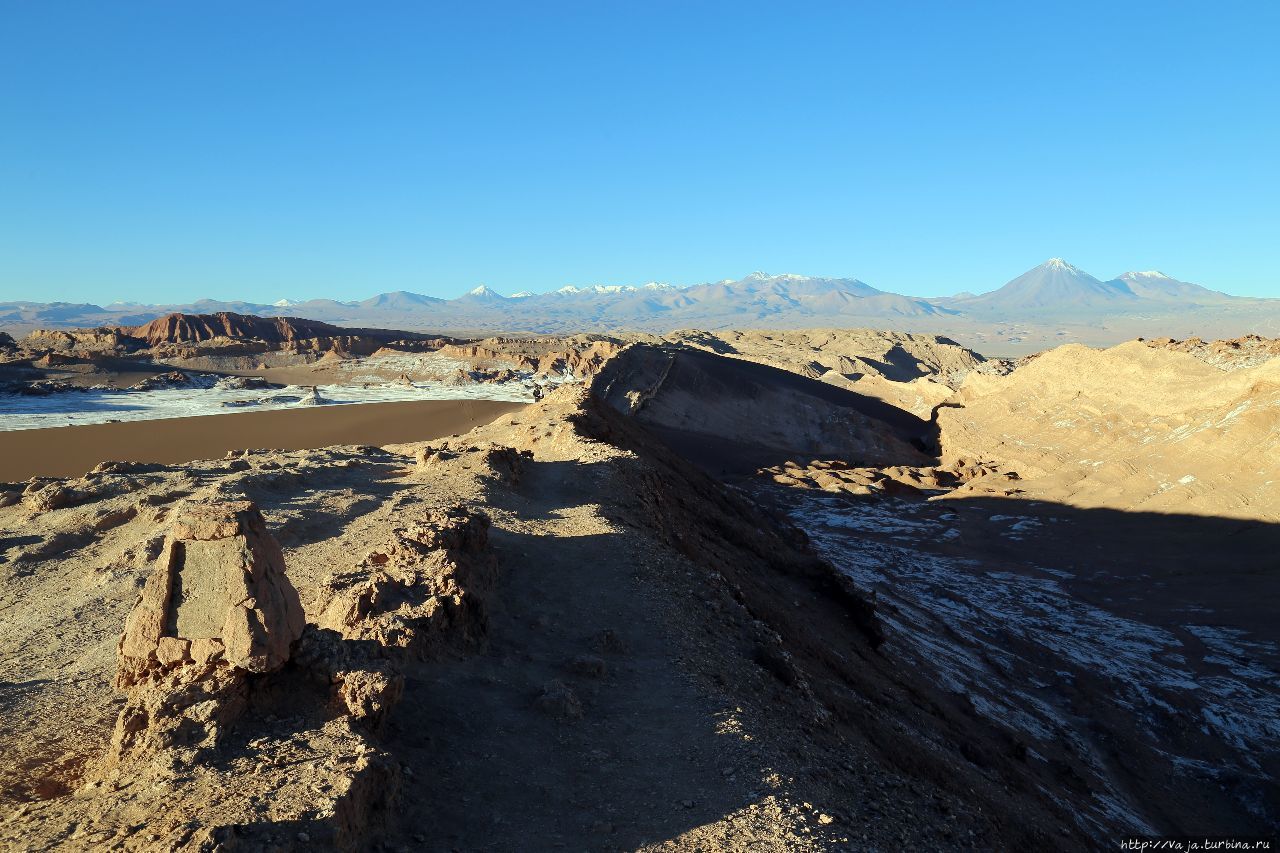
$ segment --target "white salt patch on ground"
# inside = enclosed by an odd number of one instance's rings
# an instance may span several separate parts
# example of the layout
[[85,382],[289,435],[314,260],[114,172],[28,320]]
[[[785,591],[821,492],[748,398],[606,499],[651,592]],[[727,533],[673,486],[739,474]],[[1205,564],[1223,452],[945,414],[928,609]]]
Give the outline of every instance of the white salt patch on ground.
[[[1118,713],[1134,721],[1149,748],[1163,751],[1163,732],[1195,724],[1235,757],[1215,764],[1259,781],[1269,778],[1254,757],[1280,749],[1280,678],[1257,659],[1260,653],[1275,654],[1274,644],[1247,642],[1241,632],[1204,626],[1184,626],[1212,652],[1205,660],[1225,667],[1230,675],[1197,675],[1188,669],[1185,646],[1176,632],[1140,622],[1078,600],[1060,582],[1074,577],[1069,571],[1028,564],[1026,573],[985,569],[975,561],[930,552],[920,547],[956,529],[955,513],[938,514],[931,505],[893,499],[853,503],[821,495],[787,490],[792,519],[809,534],[816,549],[854,580],[893,605],[880,610],[892,652],[930,670],[949,691],[966,696],[978,713],[1038,741],[1066,740],[1094,770],[1100,791],[1114,791],[1105,750],[1095,747],[1073,704],[1077,676],[1086,684],[1106,683],[1107,691],[1090,690],[1096,701],[1110,702]],[[1117,793],[1098,796],[1091,820],[1115,825],[1117,816],[1136,829],[1145,823]],[[1025,516],[994,515],[988,519],[1026,532],[1041,522]],[[1202,761],[1197,755],[1186,755],[1186,762]]]
[[[277,410],[304,406],[310,388],[290,387],[270,390],[190,389],[172,389],[152,391],[66,391],[43,396],[0,394],[0,431],[31,429],[102,423],[225,414],[248,411]],[[319,396],[329,404],[337,405],[428,400],[488,400],[528,402],[533,400],[531,388],[519,383],[450,386],[437,383],[391,384],[384,381],[377,385],[318,385]]]

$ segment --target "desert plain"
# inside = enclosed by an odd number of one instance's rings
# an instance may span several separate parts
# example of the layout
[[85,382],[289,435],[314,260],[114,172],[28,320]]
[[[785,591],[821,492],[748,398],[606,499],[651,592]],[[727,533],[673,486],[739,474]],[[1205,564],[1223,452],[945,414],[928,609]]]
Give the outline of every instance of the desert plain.
[[1097,849],[1124,835],[1271,835],[1280,816],[1280,342],[1253,336],[1221,341],[1137,339],[1102,349],[1070,344],[1012,358],[990,358],[939,335],[856,329],[701,331],[466,338],[227,314],[167,316],[133,327],[41,331],[0,341],[0,802],[0,845],[13,850],[533,850]]

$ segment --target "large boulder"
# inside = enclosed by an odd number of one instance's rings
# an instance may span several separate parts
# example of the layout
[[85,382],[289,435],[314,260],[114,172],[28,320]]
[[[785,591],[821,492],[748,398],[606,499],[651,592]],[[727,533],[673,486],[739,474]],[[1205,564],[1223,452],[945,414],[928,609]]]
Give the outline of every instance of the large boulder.
[[283,556],[256,506],[248,500],[222,503],[188,505],[177,517],[158,564],[145,585],[119,643],[118,687],[125,688],[160,672],[190,664],[202,666],[216,663],[251,673],[273,672],[289,659],[291,644],[301,635],[305,622],[298,594],[286,576]]
[[281,552],[256,506],[247,500],[209,504],[191,504],[179,511],[155,568],[145,584],[119,641],[116,686],[129,694],[101,769],[106,772],[129,760],[144,760],[162,750],[196,750],[216,745],[226,727],[236,720],[247,706],[251,674],[273,673],[289,660],[293,643],[301,636],[306,622],[297,592],[287,578]]

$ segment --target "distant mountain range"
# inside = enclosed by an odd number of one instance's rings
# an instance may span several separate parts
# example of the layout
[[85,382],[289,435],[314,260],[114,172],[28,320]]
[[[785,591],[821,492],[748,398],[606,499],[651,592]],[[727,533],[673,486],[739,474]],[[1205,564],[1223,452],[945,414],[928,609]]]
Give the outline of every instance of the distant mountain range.
[[398,290],[353,302],[318,299],[267,304],[203,299],[186,305],[90,304],[0,302],[0,326],[23,328],[142,324],[171,312],[207,314],[224,311],[268,317],[288,316],[352,326],[438,331],[563,332],[625,329],[662,332],[678,328],[777,328],[877,326],[909,331],[949,333],[988,343],[1073,340],[1128,336],[1130,326],[1149,336],[1200,334],[1280,334],[1280,300],[1236,297],[1154,272],[1128,272],[1104,282],[1056,257],[1028,271],[992,292],[923,299],[882,291],[856,279],[755,272],[743,278],[682,287],[667,284],[570,286],[540,295],[526,292],[505,296],[483,285],[451,300]]
[[948,306],[963,313],[987,313],[1008,316],[1029,316],[1047,313],[1104,311],[1109,312],[1143,311],[1178,306],[1193,307],[1225,304],[1238,298],[1197,285],[1177,280],[1157,271],[1127,272],[1112,280],[1102,281],[1059,258],[1053,258],[1021,275],[996,290],[980,295],[968,295],[932,300],[936,304]]

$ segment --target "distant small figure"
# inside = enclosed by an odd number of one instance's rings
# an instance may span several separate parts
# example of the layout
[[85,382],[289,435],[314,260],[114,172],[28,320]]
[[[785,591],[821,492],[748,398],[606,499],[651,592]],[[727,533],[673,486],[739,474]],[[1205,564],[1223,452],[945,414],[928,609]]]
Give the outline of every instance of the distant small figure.
[[543,397],[543,388],[539,385],[534,385],[532,391],[533,397],[535,402],[540,401]]

